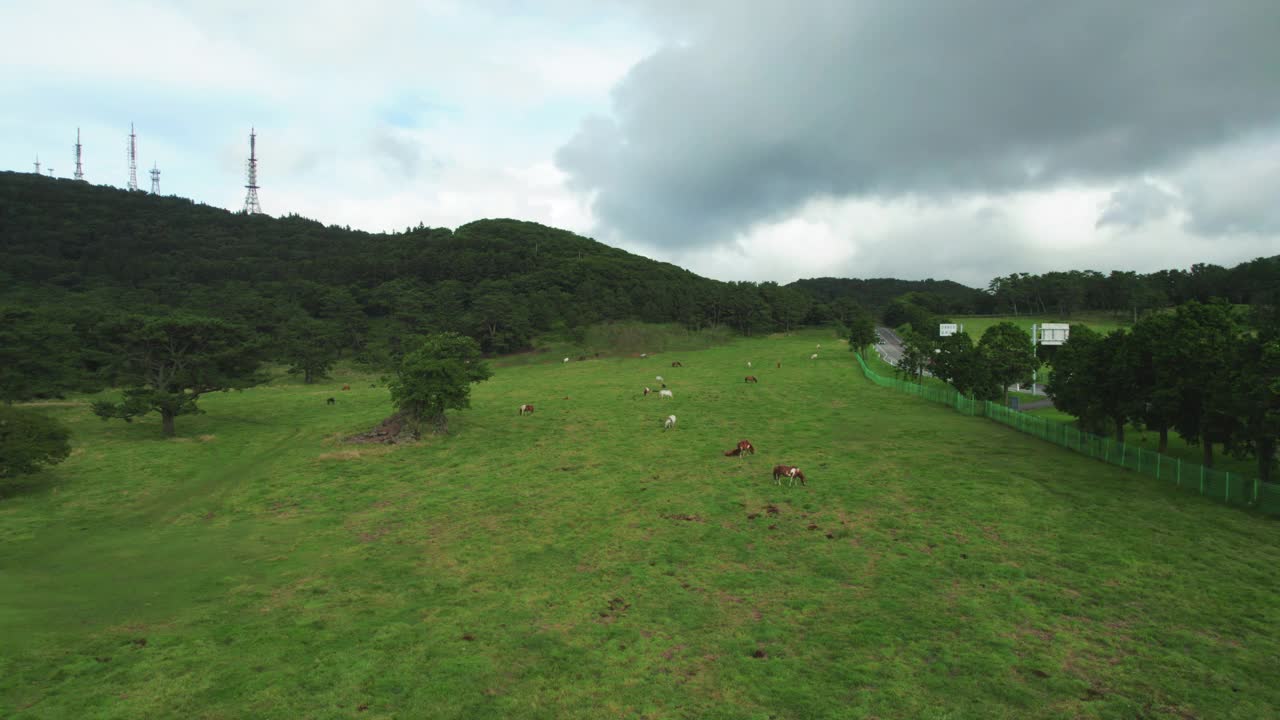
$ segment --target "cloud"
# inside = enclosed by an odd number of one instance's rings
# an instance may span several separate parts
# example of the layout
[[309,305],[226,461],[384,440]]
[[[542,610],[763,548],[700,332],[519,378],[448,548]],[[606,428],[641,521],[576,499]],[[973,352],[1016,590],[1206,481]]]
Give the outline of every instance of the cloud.
[[1246,0],[1208,4],[1187,0],[1154,4],[1093,1],[1032,7],[1017,0],[957,3],[754,2],[746,13],[738,3],[711,3],[680,11],[663,2],[654,6],[668,44],[632,69],[614,91],[611,115],[588,119],[555,157],[576,188],[595,193],[594,211],[603,225],[623,236],[660,248],[723,243],[757,223],[784,219],[814,197],[954,197],[1120,180],[1177,166],[1197,151],[1276,123],[1280,113],[1280,15],[1272,5]]
[[1177,195],[1149,180],[1143,180],[1120,188],[1112,193],[1096,224],[1100,228],[1108,225],[1123,228],[1134,228],[1164,217],[1178,206],[1179,202]]

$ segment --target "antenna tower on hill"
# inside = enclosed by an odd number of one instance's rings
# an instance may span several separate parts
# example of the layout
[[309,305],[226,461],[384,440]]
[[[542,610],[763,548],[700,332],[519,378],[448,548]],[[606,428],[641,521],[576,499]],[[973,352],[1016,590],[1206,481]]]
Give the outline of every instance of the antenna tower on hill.
[[133,124],[131,122],[131,131],[129,137],[128,153],[129,167],[129,173],[128,190],[133,191],[138,190],[136,167],[136,135]]
[[38,155],[37,153],[36,158],[34,165],[34,170],[35,174],[40,175],[41,173],[41,166]]
[[153,168],[150,172],[151,178],[151,193],[158,195],[160,192],[160,172],[157,166],[153,163]]
[[246,195],[244,209],[245,214],[262,214],[258,196],[256,146],[256,131],[251,127],[250,142],[250,156],[246,164],[247,174]]
[[82,146],[80,140],[80,129],[77,127],[77,141],[74,147],[75,151],[75,163],[74,180],[84,181],[82,166]]

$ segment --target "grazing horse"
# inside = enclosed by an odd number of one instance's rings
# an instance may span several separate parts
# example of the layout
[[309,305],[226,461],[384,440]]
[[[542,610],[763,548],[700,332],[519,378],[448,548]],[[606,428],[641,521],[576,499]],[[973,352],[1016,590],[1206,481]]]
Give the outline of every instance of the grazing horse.
[[755,449],[749,440],[740,440],[737,447],[740,453],[755,455]]
[[567,363],[571,360],[570,359],[569,357],[565,357],[564,359],[563,357],[562,363]]
[[753,375],[747,375],[744,380],[745,383],[758,383],[758,379]]
[[529,414],[533,414],[534,410],[534,406],[531,404],[522,404],[519,408],[519,414],[522,415]]
[[809,359],[812,361],[812,360],[816,360],[818,358],[818,354],[816,353],[815,353],[811,355]]
[[334,405],[336,402],[335,398],[331,397],[329,397],[326,402],[327,405]]
[[668,415],[664,420],[663,427],[664,431],[672,429],[676,426],[677,420],[676,416],[672,415]]
[[342,388],[343,391],[349,391],[350,389],[350,385],[348,385],[344,384]]
[[643,389],[643,394],[644,396],[648,396],[652,391],[649,387],[645,386]]
[[753,366],[751,361],[747,361],[747,366],[750,370]]
[[654,377],[657,382],[664,382],[664,378],[660,375]]
[[673,394],[671,390],[667,389],[661,389],[659,393],[660,398],[669,398],[673,399]]
[[671,363],[671,367],[683,367],[682,363],[679,361],[674,361]]
[[644,359],[648,357],[648,354],[646,353],[641,353],[640,356],[641,359]]
[[740,456],[741,452],[741,448],[735,448],[728,451],[724,451],[724,456]]
[[780,369],[781,365],[780,361],[781,360],[777,361],[776,366],[777,369]]
[[776,465],[773,470],[773,477],[776,483],[781,485],[780,478],[785,477],[791,478],[788,486],[793,486],[797,478],[803,486],[808,484],[803,473],[797,466]]

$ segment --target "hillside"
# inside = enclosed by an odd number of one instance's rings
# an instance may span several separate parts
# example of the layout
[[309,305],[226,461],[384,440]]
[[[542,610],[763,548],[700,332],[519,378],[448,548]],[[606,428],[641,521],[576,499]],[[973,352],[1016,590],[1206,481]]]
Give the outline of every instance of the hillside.
[[422,327],[452,329],[481,338],[490,352],[511,351],[525,346],[533,332],[606,320],[633,319],[697,324],[705,306],[721,305],[735,287],[553,228],[514,220],[479,220],[456,229],[418,227],[399,233],[375,234],[322,224],[302,217],[246,216],[172,197],[163,197],[17,173],[0,173],[0,275],[5,281],[4,301],[85,304],[67,295],[92,297],[88,304],[134,309],[181,306],[245,320],[269,333],[296,313],[353,324],[352,336],[363,336],[365,321],[390,320],[395,332],[412,332]]
[[990,312],[991,303],[990,298],[986,293],[950,280],[935,280],[931,279],[918,281],[887,278],[859,279],[825,277],[798,280],[786,286],[804,291],[820,302],[832,304],[843,298],[852,299],[872,311],[878,318],[894,299],[908,293],[929,293],[941,299],[946,309],[939,312],[959,313]]

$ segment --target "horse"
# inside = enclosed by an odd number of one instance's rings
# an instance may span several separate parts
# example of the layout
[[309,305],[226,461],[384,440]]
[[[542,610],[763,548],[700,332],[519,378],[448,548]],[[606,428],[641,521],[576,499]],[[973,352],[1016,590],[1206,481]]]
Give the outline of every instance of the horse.
[[671,363],[671,367],[683,367],[682,363],[679,361],[674,361]]
[[738,444],[737,448],[740,453],[755,455],[755,449],[749,440],[741,440]]
[[803,473],[798,467],[782,465],[778,465],[773,468],[773,477],[776,483],[781,485],[780,478],[784,476],[790,478],[789,487],[793,485],[798,478],[802,485],[807,485],[806,479]]
[[664,382],[664,378],[660,375],[656,376],[655,375],[655,380],[660,383]]
[[724,451],[724,456],[740,456],[741,452],[741,448],[735,448],[728,451]]
[[744,380],[745,383],[758,383],[758,379],[753,375],[747,375]]
[[566,363],[570,362],[570,358],[568,357],[564,357],[562,361],[562,363]]
[[649,387],[645,386],[643,389],[643,394],[644,396],[648,396],[652,391]]
[[746,363],[748,368],[751,369],[753,366],[751,361],[747,361],[747,363]]
[[669,398],[673,399],[673,394],[671,390],[667,389],[661,389],[659,393],[660,398]]
[[522,404],[519,408],[519,414],[522,415],[529,414],[533,414],[534,410],[534,406],[531,404]]
[[342,388],[343,391],[349,391],[350,389],[350,385],[346,384],[344,384]]
[[816,360],[818,358],[818,354],[816,353],[815,353],[811,355],[809,359],[812,361],[812,360]]
[[676,416],[670,415],[664,420],[663,427],[664,431],[672,429],[676,426],[677,420]]
[[331,397],[329,397],[326,402],[327,405],[332,405],[336,404],[336,402],[335,398]]

